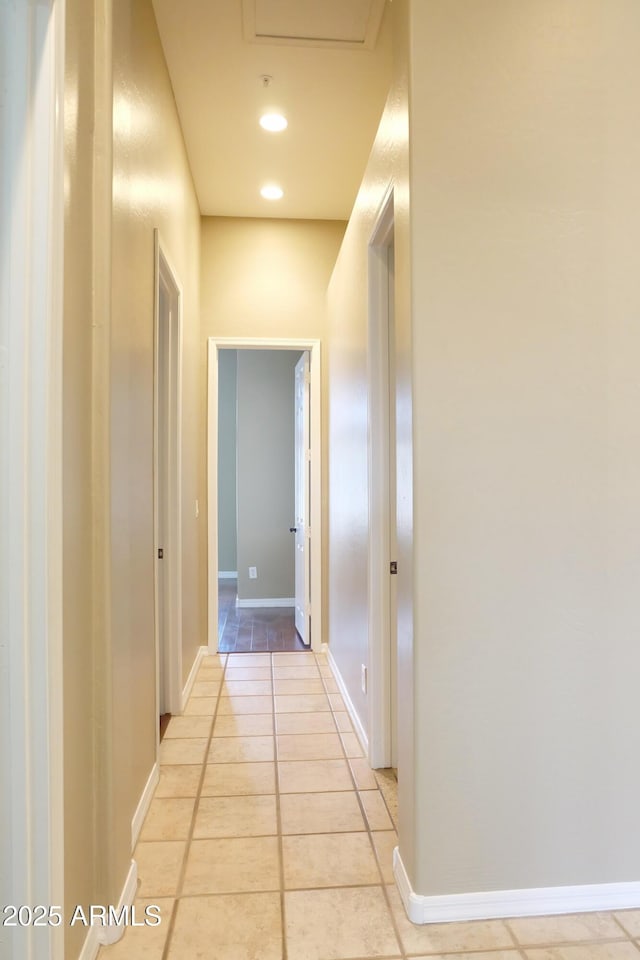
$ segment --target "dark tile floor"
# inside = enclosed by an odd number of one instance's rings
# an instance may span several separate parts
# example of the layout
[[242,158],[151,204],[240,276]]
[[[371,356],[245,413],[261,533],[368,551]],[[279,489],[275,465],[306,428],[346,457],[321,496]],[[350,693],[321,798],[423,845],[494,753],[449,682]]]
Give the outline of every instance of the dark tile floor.
[[224,653],[296,651],[309,649],[301,641],[295,628],[293,608],[237,608],[235,604],[237,593],[237,580],[223,579],[218,582],[219,604],[219,652]]

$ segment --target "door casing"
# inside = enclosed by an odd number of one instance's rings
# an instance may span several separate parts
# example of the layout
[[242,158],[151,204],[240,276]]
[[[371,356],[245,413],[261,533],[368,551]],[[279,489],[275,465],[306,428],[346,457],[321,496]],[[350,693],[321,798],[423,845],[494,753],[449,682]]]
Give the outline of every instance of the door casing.
[[305,351],[296,365],[295,380],[295,518],[295,622],[296,628],[303,642],[308,645],[311,627],[308,606],[310,592],[309,535],[309,495],[310,491],[309,474],[309,353]]
[[310,483],[311,487],[310,506],[310,587],[311,649],[319,653],[322,647],[322,497],[321,398],[321,345],[318,339],[224,338],[211,337],[207,343],[208,358],[207,401],[208,421],[207,425],[208,557],[207,581],[208,585],[208,647],[211,654],[218,652],[218,355],[220,350],[264,349],[310,351]]

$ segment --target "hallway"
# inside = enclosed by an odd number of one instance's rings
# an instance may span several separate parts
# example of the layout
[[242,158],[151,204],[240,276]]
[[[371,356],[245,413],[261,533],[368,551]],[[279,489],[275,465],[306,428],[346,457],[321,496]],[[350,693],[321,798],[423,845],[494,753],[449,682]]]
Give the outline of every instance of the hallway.
[[129,928],[120,943],[100,951],[99,960],[343,960],[465,957],[469,960],[632,960],[640,955],[640,911],[548,918],[415,926],[408,922],[392,877],[391,860],[397,836],[395,784],[384,772],[371,772],[356,737],[326,657],[310,653],[222,654],[204,661],[184,716],[173,718],[161,747],[161,776],[134,855],[139,869],[138,919],[150,903],[161,907],[162,924]]

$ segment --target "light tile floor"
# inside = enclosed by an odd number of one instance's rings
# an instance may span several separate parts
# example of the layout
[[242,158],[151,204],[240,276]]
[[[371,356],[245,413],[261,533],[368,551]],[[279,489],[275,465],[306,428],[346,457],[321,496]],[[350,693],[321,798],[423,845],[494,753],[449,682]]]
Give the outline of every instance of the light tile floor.
[[137,918],[150,903],[161,908],[160,927],[130,927],[117,945],[100,949],[99,960],[398,960],[600,960],[640,960],[640,911],[528,919],[415,926],[408,922],[392,879],[391,856],[397,841],[396,783],[390,771],[370,771],[325,658],[310,653],[224,654],[204,661],[184,717],[173,718],[161,747],[161,776],[135,851],[139,872]]

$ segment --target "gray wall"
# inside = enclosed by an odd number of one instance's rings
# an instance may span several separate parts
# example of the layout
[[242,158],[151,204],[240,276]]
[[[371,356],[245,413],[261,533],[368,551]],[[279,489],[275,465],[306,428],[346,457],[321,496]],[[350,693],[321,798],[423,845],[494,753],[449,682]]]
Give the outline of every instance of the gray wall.
[[237,350],[221,350],[219,354],[218,372],[219,376],[218,441],[218,570],[230,572],[237,570],[237,555],[236,440],[237,384]]
[[[237,420],[237,500],[238,526],[237,531],[238,593],[239,599],[274,598],[290,598],[294,596],[294,536],[288,531],[294,520],[294,368],[300,353],[291,351],[238,350],[237,373],[238,409]],[[258,580],[249,580],[248,566],[257,566]]]

